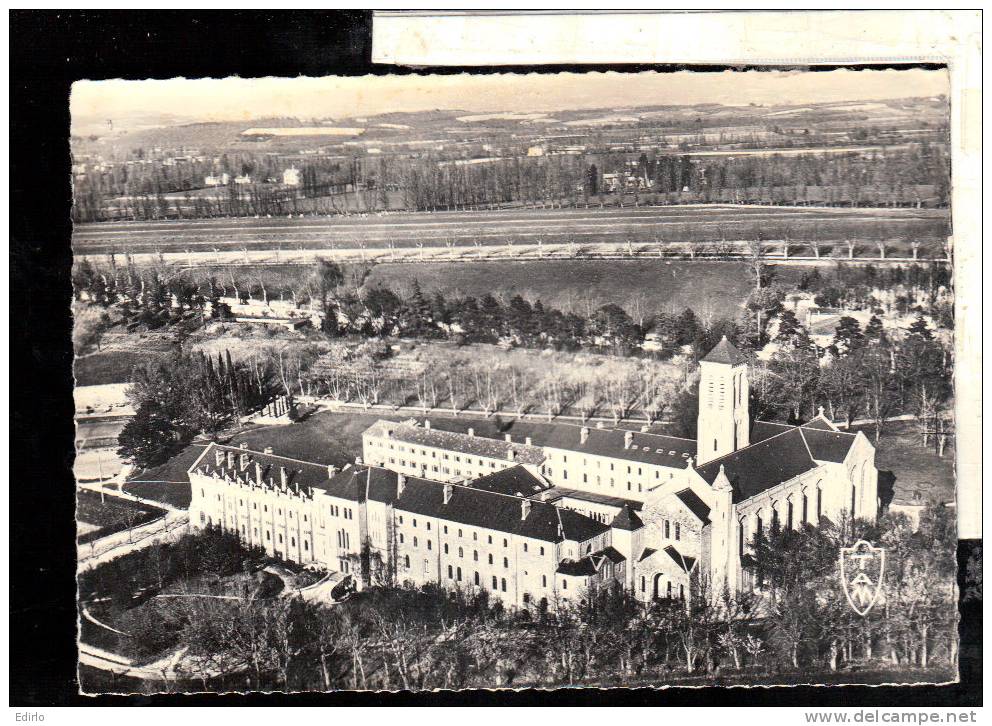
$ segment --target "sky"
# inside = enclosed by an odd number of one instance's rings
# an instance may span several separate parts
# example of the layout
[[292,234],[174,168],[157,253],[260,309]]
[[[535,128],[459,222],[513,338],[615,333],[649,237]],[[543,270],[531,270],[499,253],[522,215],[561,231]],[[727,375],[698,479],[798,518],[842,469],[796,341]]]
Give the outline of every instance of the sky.
[[798,104],[820,101],[867,101],[916,96],[932,96],[949,93],[947,71],[908,70],[791,72],[720,72],[553,74],[528,74],[332,77],[317,78],[201,79],[80,81],[74,84],[69,107],[75,119],[112,119],[121,124],[132,118],[166,115],[201,121],[248,120],[267,117],[332,118],[372,115],[385,112],[457,109],[472,112],[518,111],[552,112],[560,109],[612,108],[630,106],[717,103],[732,105],[785,103]]

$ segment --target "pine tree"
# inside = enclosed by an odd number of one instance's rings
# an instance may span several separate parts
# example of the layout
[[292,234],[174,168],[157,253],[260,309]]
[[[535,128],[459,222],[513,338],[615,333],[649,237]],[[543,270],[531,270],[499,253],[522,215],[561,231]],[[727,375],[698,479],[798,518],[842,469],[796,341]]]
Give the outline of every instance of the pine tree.
[[864,336],[867,341],[876,343],[885,341],[885,335],[882,322],[877,315],[873,315],[869,321],[864,331]]
[[865,342],[865,337],[857,320],[849,316],[841,317],[835,330],[834,345],[838,350],[840,354],[849,354],[863,347]]
[[924,318],[922,313],[918,313],[916,318],[908,330],[908,335],[918,337],[928,341],[933,339],[933,336]]

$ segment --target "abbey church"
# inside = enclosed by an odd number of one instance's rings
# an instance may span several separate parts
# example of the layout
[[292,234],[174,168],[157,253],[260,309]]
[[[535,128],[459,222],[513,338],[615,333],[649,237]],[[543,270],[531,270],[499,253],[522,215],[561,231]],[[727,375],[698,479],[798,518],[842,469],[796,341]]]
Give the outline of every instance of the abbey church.
[[219,526],[281,558],[369,579],[369,562],[379,563],[391,581],[487,590],[509,606],[521,607],[542,600],[579,598],[587,588],[618,581],[641,600],[685,596],[694,575],[707,579],[718,592],[725,582],[733,591],[754,587],[741,563],[758,532],[850,517],[874,520],[879,512],[874,447],[862,433],[842,432],[822,414],[800,426],[750,420],[748,408],[748,372],[743,356],[725,337],[700,363],[697,441],[637,430],[594,426],[516,422],[502,437],[477,434],[473,428],[429,420],[377,421],[363,433],[363,457],[343,469],[281,457],[273,452],[211,444],[188,470],[193,492],[190,514],[194,526]]

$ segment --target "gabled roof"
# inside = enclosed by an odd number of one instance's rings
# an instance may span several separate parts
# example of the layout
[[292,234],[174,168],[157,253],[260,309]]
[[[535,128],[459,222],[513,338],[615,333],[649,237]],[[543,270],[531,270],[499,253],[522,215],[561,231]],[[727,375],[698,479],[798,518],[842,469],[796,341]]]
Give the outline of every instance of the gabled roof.
[[791,479],[818,466],[811,456],[802,432],[798,426],[784,432],[711,461],[696,470],[708,484],[713,484],[722,465],[733,489],[733,502],[740,502]]
[[710,507],[692,490],[687,488],[676,493],[676,495],[695,516],[704,524],[709,524]]
[[643,561],[649,558],[658,551],[652,548],[648,547],[643,550],[643,551],[638,559],[639,562]]
[[611,528],[632,531],[642,528],[644,526],[643,522],[633,509],[633,508],[625,504],[611,522]]
[[612,546],[608,546],[601,551],[583,556],[578,560],[562,560],[556,570],[560,574],[572,576],[587,576],[596,574],[607,560],[615,565],[625,561],[625,557]]
[[749,437],[751,445],[776,435],[783,433],[796,427],[792,425],[766,421],[760,421],[756,420],[752,424]]
[[709,362],[730,365],[735,365],[744,362],[745,358],[737,348],[728,340],[726,336],[723,336],[720,341],[707,355],[702,358],[702,362]]
[[[219,478],[234,478],[249,479],[256,484],[267,486],[270,480],[274,486],[282,486],[282,474],[285,470],[287,486],[292,489],[299,488],[309,493],[313,487],[325,488],[330,479],[328,466],[265,453],[237,446],[229,446],[212,443],[191,466],[189,471]],[[224,457],[219,465],[216,460],[217,452],[223,453]],[[233,466],[229,465],[229,454],[233,454]],[[242,456],[246,457],[245,461],[246,465],[242,468]]]
[[[451,485],[451,496],[446,504],[444,500],[445,484],[408,476],[402,494],[393,502],[396,510],[440,519],[464,525],[490,529],[548,542],[572,541],[583,542],[607,531],[607,526],[579,513],[559,508],[551,504],[477,489],[470,486]],[[525,503],[529,510],[523,517]]]
[[814,429],[828,431],[837,431],[828,421],[819,416],[806,423],[801,426],[805,429]]
[[535,446],[486,437],[460,433],[434,428],[425,428],[408,421],[398,422],[379,420],[367,429],[365,433],[401,442],[448,450],[456,453],[536,465],[541,464],[545,458],[541,449]]
[[750,438],[752,445],[789,431],[796,430],[800,431],[814,459],[820,461],[843,462],[856,437],[854,433],[838,431],[826,420],[819,416],[800,426],[755,420],[750,431]]
[[[601,429],[570,424],[560,424],[535,433],[532,438],[535,445],[567,451],[673,468],[684,469],[688,458],[696,454],[696,441],[640,431],[634,432],[622,429]],[[621,479],[627,472],[618,470],[616,479]],[[583,441],[583,428],[585,428],[585,441]]]
[[664,552],[682,569],[687,573],[690,573],[695,565],[696,559],[692,557],[683,555],[673,546],[670,545],[664,548]]
[[522,465],[517,465],[484,476],[466,483],[472,488],[516,496],[529,497],[551,488],[550,484],[535,475]]
[[643,507],[643,502],[636,500],[602,494],[595,492],[589,492],[556,485],[537,496],[542,501],[550,501],[555,502],[566,498],[621,508],[627,505],[635,511],[640,511]]
[[845,459],[856,438],[856,434],[847,432],[841,432],[805,425],[800,428],[812,455],[814,459],[821,461],[828,461],[841,464]]

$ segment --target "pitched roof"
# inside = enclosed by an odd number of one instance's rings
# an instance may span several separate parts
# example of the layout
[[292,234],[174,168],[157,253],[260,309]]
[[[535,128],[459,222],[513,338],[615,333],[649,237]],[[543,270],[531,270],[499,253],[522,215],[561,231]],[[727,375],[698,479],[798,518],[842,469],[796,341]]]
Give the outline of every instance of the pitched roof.
[[577,499],[577,500],[617,507],[629,506],[636,511],[640,511],[643,507],[643,503],[639,501],[625,498],[590,492],[559,486],[554,486],[538,495],[542,501],[558,501],[564,498]]
[[686,488],[675,494],[695,516],[704,524],[709,523],[710,508],[693,490]]
[[596,574],[602,566],[604,562],[608,560],[615,565],[627,559],[611,545],[601,551],[583,556],[577,560],[561,560],[556,571],[560,574],[574,576],[587,576]]
[[726,336],[723,336],[720,341],[707,355],[702,358],[702,362],[710,362],[731,365],[737,365],[745,360],[743,354],[728,340]]
[[694,566],[696,561],[694,557],[682,555],[674,546],[669,545],[663,549],[677,565],[687,573],[690,573]]
[[[684,469],[688,458],[696,454],[696,441],[652,433],[619,429],[601,429],[570,424],[560,424],[533,434],[532,439],[536,445],[573,452],[613,458],[659,466]],[[586,433],[583,441],[583,427]]]
[[[309,494],[313,487],[325,488],[330,478],[329,470],[327,466],[233,446],[229,446],[212,443],[191,466],[189,471],[220,478],[235,478],[248,479],[256,484],[267,486],[271,480],[273,486],[281,487],[283,469],[286,475],[286,485],[293,490],[298,487]],[[222,461],[218,465],[216,456],[219,451],[224,455]],[[233,455],[233,466],[230,465],[229,453]],[[246,456],[244,468],[242,466],[242,456]]]
[[801,430],[796,426],[784,432],[706,463],[696,470],[708,484],[713,484],[722,465],[733,489],[733,502],[740,502],[819,466],[811,457]]
[[751,445],[796,427],[792,425],[773,422],[755,420],[752,424],[749,437]]
[[551,485],[542,479],[536,476],[522,465],[517,465],[484,476],[466,483],[472,487],[478,489],[510,495],[529,497],[550,489]]
[[828,461],[838,463],[842,463],[845,459],[856,438],[856,434],[823,429],[806,425],[800,429],[814,459],[821,461]]
[[798,427],[793,425],[762,421],[754,421],[750,433],[750,438],[752,445],[786,432],[799,429],[814,459],[821,461],[843,462],[856,437],[854,433],[838,431],[827,421],[820,417],[816,417],[809,422]]
[[564,560],[559,563],[557,570],[558,574],[573,576],[588,576],[596,574],[598,569],[597,564],[590,556],[584,556],[578,560]]
[[481,436],[465,434],[434,428],[425,428],[410,422],[396,422],[379,420],[365,431],[370,434],[393,439],[401,442],[433,447],[465,454],[538,465],[542,463],[545,458],[542,450],[538,447]]
[[625,504],[618,514],[614,518],[611,523],[611,528],[632,531],[639,529],[644,526],[643,522],[630,506]]
[[[408,477],[402,493],[394,502],[395,510],[433,517],[465,525],[496,530],[529,538],[552,542],[567,540],[583,542],[608,530],[607,526],[581,514],[556,507],[552,504],[476,489],[469,486],[451,485],[451,496],[446,504],[444,500],[445,483]],[[530,509],[523,517],[525,503]]]

